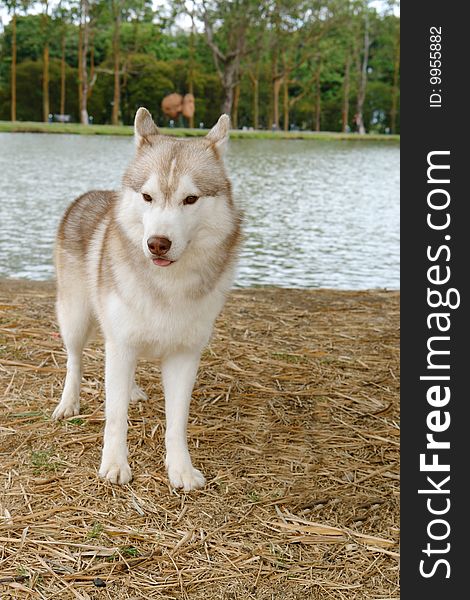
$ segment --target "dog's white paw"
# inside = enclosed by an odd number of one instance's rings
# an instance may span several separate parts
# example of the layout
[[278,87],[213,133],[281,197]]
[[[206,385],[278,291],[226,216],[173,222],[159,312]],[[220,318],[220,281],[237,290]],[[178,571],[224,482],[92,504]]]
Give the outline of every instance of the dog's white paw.
[[59,420],[69,418],[79,414],[80,410],[80,405],[79,400],[75,401],[64,401],[62,400],[57,406],[53,412],[52,417],[53,420]]
[[142,401],[146,401],[148,398],[147,394],[138,386],[134,383],[134,384],[131,391],[131,401],[133,402]]
[[191,463],[173,464],[167,461],[167,467],[168,475],[171,485],[175,488],[182,488],[186,491],[202,488],[206,482],[204,477],[201,472],[193,467]]
[[99,471],[99,475],[102,479],[106,479],[112,483],[117,484],[124,485],[130,482],[132,478],[132,472],[126,460],[120,462],[116,460],[106,461],[103,459]]

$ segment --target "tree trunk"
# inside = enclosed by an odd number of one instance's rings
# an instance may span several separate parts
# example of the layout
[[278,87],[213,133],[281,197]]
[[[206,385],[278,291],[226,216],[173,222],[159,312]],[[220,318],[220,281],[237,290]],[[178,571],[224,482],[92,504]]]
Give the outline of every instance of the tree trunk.
[[289,101],[288,92],[289,72],[286,70],[284,75],[283,82],[284,83],[283,88],[283,114],[284,112],[283,119],[284,131],[288,132],[289,126]]
[[41,35],[43,44],[42,55],[42,119],[46,124],[49,120],[50,107],[49,104],[49,29],[48,0],[42,2],[44,10],[41,16]]
[[279,129],[280,116],[279,115],[279,98],[280,90],[282,82],[282,76],[276,76],[273,81],[273,122],[272,124],[275,129]]
[[[193,80],[191,79],[189,80],[188,89],[188,93],[192,95],[194,98],[194,91]],[[188,119],[188,124],[190,129],[194,128],[194,114],[192,114]]]
[[359,134],[365,134],[366,132],[363,116],[363,109],[366,95],[367,77],[368,62],[370,42],[369,39],[369,21],[367,13],[365,17],[364,28],[363,57],[359,81],[357,102],[356,121],[357,127]]
[[79,102],[78,103],[79,111],[81,111],[82,101],[82,71],[83,73],[82,65],[83,43],[83,29],[82,27],[81,16],[78,31],[78,85],[78,98]]
[[393,82],[392,91],[392,100],[390,116],[391,130],[392,134],[396,132],[396,119],[397,115],[398,95],[399,90],[398,81],[399,72],[400,64],[400,29],[398,28],[397,34],[397,38],[395,47],[394,68]]
[[346,52],[346,57],[344,73],[343,92],[342,120],[342,132],[348,132],[349,115],[349,105],[350,83],[350,75],[351,55],[348,48]]
[[291,70],[289,69],[285,52],[282,56],[283,70],[283,121],[284,131],[288,132],[289,126],[289,94],[288,89]]
[[114,16],[113,46],[114,60],[114,88],[113,99],[112,122],[113,125],[119,125],[120,105],[120,39],[121,17],[121,6],[119,1],[113,3],[115,15]]
[[128,97],[127,92],[127,86],[129,78],[129,55],[127,52],[121,67],[122,74],[121,89],[121,113],[122,119],[128,120],[130,116],[130,118],[134,117],[134,107],[129,107]]
[[65,28],[62,29],[61,46],[61,68],[60,91],[60,114],[65,114],[65,104],[66,82],[66,62],[65,58],[66,48],[66,32]]
[[[194,45],[194,5],[193,10],[190,15],[191,19],[191,28],[189,40],[189,57],[188,80],[188,93],[194,97],[194,56],[195,52]],[[190,128],[194,128],[194,115],[191,115],[188,120]]]
[[[194,97],[194,89],[192,77],[189,81],[188,88],[188,93]],[[194,128],[194,114],[191,114],[188,119],[188,124],[190,129]]]
[[230,115],[232,110],[233,98],[233,87],[227,87],[224,89],[225,93],[224,101],[222,107],[222,113]]
[[43,84],[42,88],[43,94],[43,121],[48,123],[50,111],[49,92],[49,45],[50,44],[46,43],[43,50]]
[[254,88],[253,93],[253,126],[255,130],[259,130],[259,80],[255,79],[253,83]]
[[44,12],[42,13],[40,26],[43,45],[43,62],[42,87],[43,122],[48,122],[50,113],[49,90],[49,30],[48,1],[43,2],[44,8]]
[[271,67],[271,72],[272,92],[271,96],[272,106],[272,117],[268,125],[270,129],[279,129],[280,122],[279,105],[279,99],[280,89],[282,82],[282,75],[278,71],[278,58],[277,51],[274,49]]
[[91,96],[93,90],[93,86],[95,81],[95,70],[94,53],[95,55],[94,46],[94,31],[92,28],[89,34],[89,45],[88,43],[89,50],[89,54],[90,72],[88,81],[89,81],[87,93],[87,99],[89,100]]
[[17,52],[17,46],[16,23],[16,14],[17,13],[13,12],[12,19],[12,51],[11,74],[11,120],[16,122],[16,106],[17,102],[16,95],[16,74]]
[[231,116],[234,97],[234,90],[237,84],[238,64],[237,60],[226,64],[223,74],[222,81],[222,85],[224,89],[225,95],[222,112]]
[[321,69],[322,65],[321,62],[321,58],[319,58],[315,78],[316,95],[315,102],[315,131],[319,132],[321,129]]
[[82,23],[81,50],[80,81],[81,79],[80,110],[80,121],[84,126],[89,124],[87,107],[88,87],[87,61],[88,47],[88,37],[89,33],[88,28],[88,13],[89,9],[88,0],[81,0],[81,6],[82,12],[81,17]]
[[240,60],[244,53],[246,29],[240,29],[236,38],[236,42],[235,46],[231,51],[224,54],[215,42],[211,23],[208,15],[204,7],[204,13],[203,17],[205,26],[206,39],[208,44],[211,49],[215,66],[224,90],[224,99],[222,107],[222,112],[231,116],[233,102],[234,88],[237,84],[237,79],[239,70]]
[[252,71],[248,71],[249,76],[253,87],[253,127],[255,130],[259,129],[259,82],[258,69],[255,76]]
[[272,95],[270,95],[270,100],[268,105],[267,122],[267,128],[271,129],[272,125],[274,121],[273,110],[273,102]]
[[240,83],[237,83],[237,84],[234,89],[233,103],[232,108],[232,117],[231,115],[232,127],[234,129],[238,129],[238,112],[240,93]]

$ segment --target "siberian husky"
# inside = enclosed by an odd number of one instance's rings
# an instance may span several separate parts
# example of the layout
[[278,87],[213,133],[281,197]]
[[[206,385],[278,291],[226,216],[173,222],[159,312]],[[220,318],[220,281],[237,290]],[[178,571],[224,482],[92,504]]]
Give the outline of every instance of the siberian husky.
[[201,354],[210,337],[215,319],[221,310],[233,280],[240,240],[240,214],[233,202],[230,182],[224,166],[223,155],[227,143],[230,123],[228,115],[222,115],[211,131],[204,138],[182,139],[161,135],[146,108],[138,108],[135,119],[136,154],[124,175],[120,191],[91,191],[79,197],[69,206],[59,226],[55,251],[57,282],[57,315],[63,340],[67,350],[67,371],[61,400],[53,414],[54,419],[68,418],[79,413],[82,350],[96,324],[101,328],[105,341],[105,417],[104,442],[99,476],[113,483],[127,484],[132,476],[128,462],[127,435],[128,404],[131,399],[145,399],[145,393],[137,387],[134,377],[137,358],[160,359],[166,416],[166,466],[171,485],[189,490],[202,487],[206,481],[201,472],[193,467],[187,444],[187,425],[190,401]]

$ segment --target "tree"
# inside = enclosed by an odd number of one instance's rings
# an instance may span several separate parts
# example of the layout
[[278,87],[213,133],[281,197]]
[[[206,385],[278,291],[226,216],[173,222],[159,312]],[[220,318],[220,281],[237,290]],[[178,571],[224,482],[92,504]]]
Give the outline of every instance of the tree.
[[11,113],[10,117],[12,121],[16,121],[17,117],[17,89],[16,85],[17,79],[16,75],[17,61],[17,16],[19,8],[22,8],[25,12],[29,4],[27,0],[4,0],[3,3],[11,17],[11,29],[12,33],[11,54],[11,74],[10,78],[11,104]]
[[394,59],[392,91],[392,102],[390,114],[390,127],[391,133],[396,133],[397,117],[398,108],[399,86],[400,55],[400,29],[399,24],[396,24],[396,28],[394,48]]
[[[18,121],[42,121],[42,85],[43,69],[42,60],[35,60],[27,59],[18,63],[17,72],[17,90],[18,94],[17,117]],[[51,112],[59,112],[61,66],[60,59],[51,57],[49,68],[50,82]],[[66,93],[68,97],[68,111],[75,120],[78,116],[78,105],[76,97],[73,93],[76,86],[77,69],[66,65]],[[0,88],[0,119],[8,119],[10,106],[6,103]]]
[[345,5],[343,14],[344,20],[343,50],[344,54],[343,88],[342,111],[341,115],[342,131],[347,133],[349,130],[349,118],[350,100],[351,80],[350,76],[351,70],[351,60],[354,44],[352,28],[353,14],[351,7],[351,1],[347,0]]
[[43,122],[48,122],[49,118],[50,110],[49,85],[49,44],[50,22],[50,18],[48,13],[49,7],[49,0],[40,0],[43,7],[41,22],[41,32],[43,40],[43,64],[42,87]]
[[113,20],[113,45],[112,43],[114,60],[114,88],[113,99],[112,122],[113,126],[119,124],[120,112],[120,33],[122,17],[123,4],[123,0],[111,0],[111,9]]
[[[189,40],[188,81],[188,93],[194,96],[194,77],[195,55],[195,47],[194,43],[195,31],[195,3],[193,0],[190,12],[191,26]],[[189,127],[194,129],[194,115],[189,116]]]
[[[47,118],[49,112],[67,112],[87,124],[89,111],[96,123],[132,122],[138,103],[151,104],[161,126],[167,122],[160,112],[161,98],[173,92],[194,94],[196,101],[195,122],[210,124],[220,115],[220,105],[226,111],[230,110],[234,125],[273,126],[289,129],[291,122],[304,129],[348,130],[353,123],[353,115],[362,115],[362,128],[379,132],[399,130],[400,39],[396,0],[384,0],[376,10],[371,0],[200,0],[168,0],[154,13],[151,0],[62,0],[36,2],[36,13],[23,16],[23,0],[7,0],[11,18],[0,35],[0,119]],[[27,92],[27,72],[34,79],[35,91]],[[79,80],[78,95],[70,89]],[[174,18],[183,11],[188,15],[185,19]],[[21,88],[15,83],[21,70]],[[151,91],[156,84],[158,93]]]
[[221,112],[231,115],[234,96],[234,91],[239,82],[241,60],[247,53],[247,35],[250,28],[258,21],[262,8],[262,4],[253,0],[236,0],[229,2],[222,0],[202,0],[202,14],[207,42],[212,52],[214,63],[224,91],[224,99]]
[[[292,76],[315,56],[316,66],[313,77],[317,90],[319,89],[321,68],[321,55],[319,45],[322,40],[332,28],[335,23],[335,16],[334,12],[335,2],[328,0],[274,0],[271,6],[270,15],[271,42],[270,47],[272,70],[272,124],[275,129],[280,128],[280,119],[279,100],[281,88],[283,85],[283,125],[286,132],[289,127],[289,114],[291,103],[289,99],[289,85],[294,82],[300,83]],[[319,107],[319,100],[316,96],[315,104]],[[309,85],[313,82],[310,78]]]
[[172,77],[173,79],[172,65],[167,62],[158,61],[155,57],[140,53],[129,55],[127,68],[129,75],[125,86],[122,90],[123,96],[125,100],[123,104],[127,111],[124,115],[126,118],[127,122],[132,122],[136,109],[140,106],[145,106],[154,114],[158,114],[162,100],[173,88]]
[[258,54],[256,62],[247,69],[247,73],[251,83],[252,87],[252,125],[255,130],[259,129],[259,89],[260,67],[260,58]]
[[370,13],[369,0],[362,0],[359,6],[359,23],[363,25],[359,29],[360,33],[362,28],[362,35],[359,39],[358,46],[361,44],[357,52],[358,76],[358,82],[357,99],[355,120],[357,128],[358,134],[365,134],[366,132],[363,113],[368,76],[369,53],[371,44],[370,33],[370,21],[371,17]]
[[59,24],[61,60],[61,67],[60,71],[61,75],[60,84],[60,101],[59,114],[65,114],[66,86],[66,48],[68,24],[71,18],[70,4],[65,0],[60,0],[54,12],[54,15]]
[[89,12],[90,8],[88,0],[80,0],[79,47],[79,100],[80,122],[85,125],[89,125],[89,119],[87,106],[90,83],[88,76],[87,60],[89,45],[89,31],[90,21]]
[[[96,21],[106,28],[112,27],[110,54],[112,58],[113,91],[111,123],[117,126],[121,120],[121,86],[127,82],[127,71],[128,53],[123,53],[127,56],[122,62],[122,31],[123,25],[127,24],[130,18],[133,22],[133,39],[131,52],[138,52],[138,30],[139,20],[149,17],[149,0],[130,1],[126,0],[104,0],[96,3],[95,8]],[[98,72],[109,73],[109,69],[100,66],[96,71],[90,72],[91,84],[88,89],[90,93],[95,81],[95,76]],[[91,44],[90,68],[94,68],[93,59],[94,45]]]
[[262,75],[262,68],[266,65],[267,57],[267,43],[269,38],[266,27],[267,23],[267,13],[265,12],[260,14],[258,21],[249,29],[248,46],[256,50],[249,53],[244,57],[243,64],[245,72],[251,85],[252,102],[251,107],[251,122],[254,129],[259,129],[260,123],[260,79]]

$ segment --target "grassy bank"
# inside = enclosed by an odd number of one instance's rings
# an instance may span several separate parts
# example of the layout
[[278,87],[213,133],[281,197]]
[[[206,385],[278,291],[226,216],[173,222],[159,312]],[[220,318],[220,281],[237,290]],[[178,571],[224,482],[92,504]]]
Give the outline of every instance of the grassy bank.
[[[0,132],[58,133],[92,135],[119,135],[128,136],[133,134],[133,128],[129,126],[97,125],[84,126],[78,123],[70,123],[66,124],[58,123],[26,122],[14,122],[0,121]],[[400,135],[365,134],[367,135],[338,133],[334,132],[309,132],[295,131],[289,132],[253,131],[232,130],[231,138],[264,139],[289,139],[334,140],[344,140],[355,141],[359,140],[374,141],[391,141],[396,142],[400,140]],[[208,130],[181,128],[161,128],[162,133],[178,136],[198,136],[205,135]]]
[[[3,391],[0,463],[0,536],[3,547],[0,596],[8,598],[24,593],[39,598],[175,598],[197,600],[302,600],[398,598],[399,456],[398,404],[399,360],[398,348],[399,293],[382,291],[350,292],[326,290],[246,289],[232,292],[210,345],[204,353],[190,411],[189,442],[195,465],[205,473],[208,483],[203,490],[187,494],[169,489],[163,465],[164,413],[158,368],[149,362],[139,363],[137,379],[151,399],[132,405],[129,414],[129,450],[135,480],[123,488],[101,482],[97,477],[103,426],[103,348],[96,342],[85,353],[81,416],[57,424],[49,418],[60,396],[66,359],[55,323],[53,285],[4,280],[0,282],[0,386]],[[96,577],[107,586],[96,588]]]

